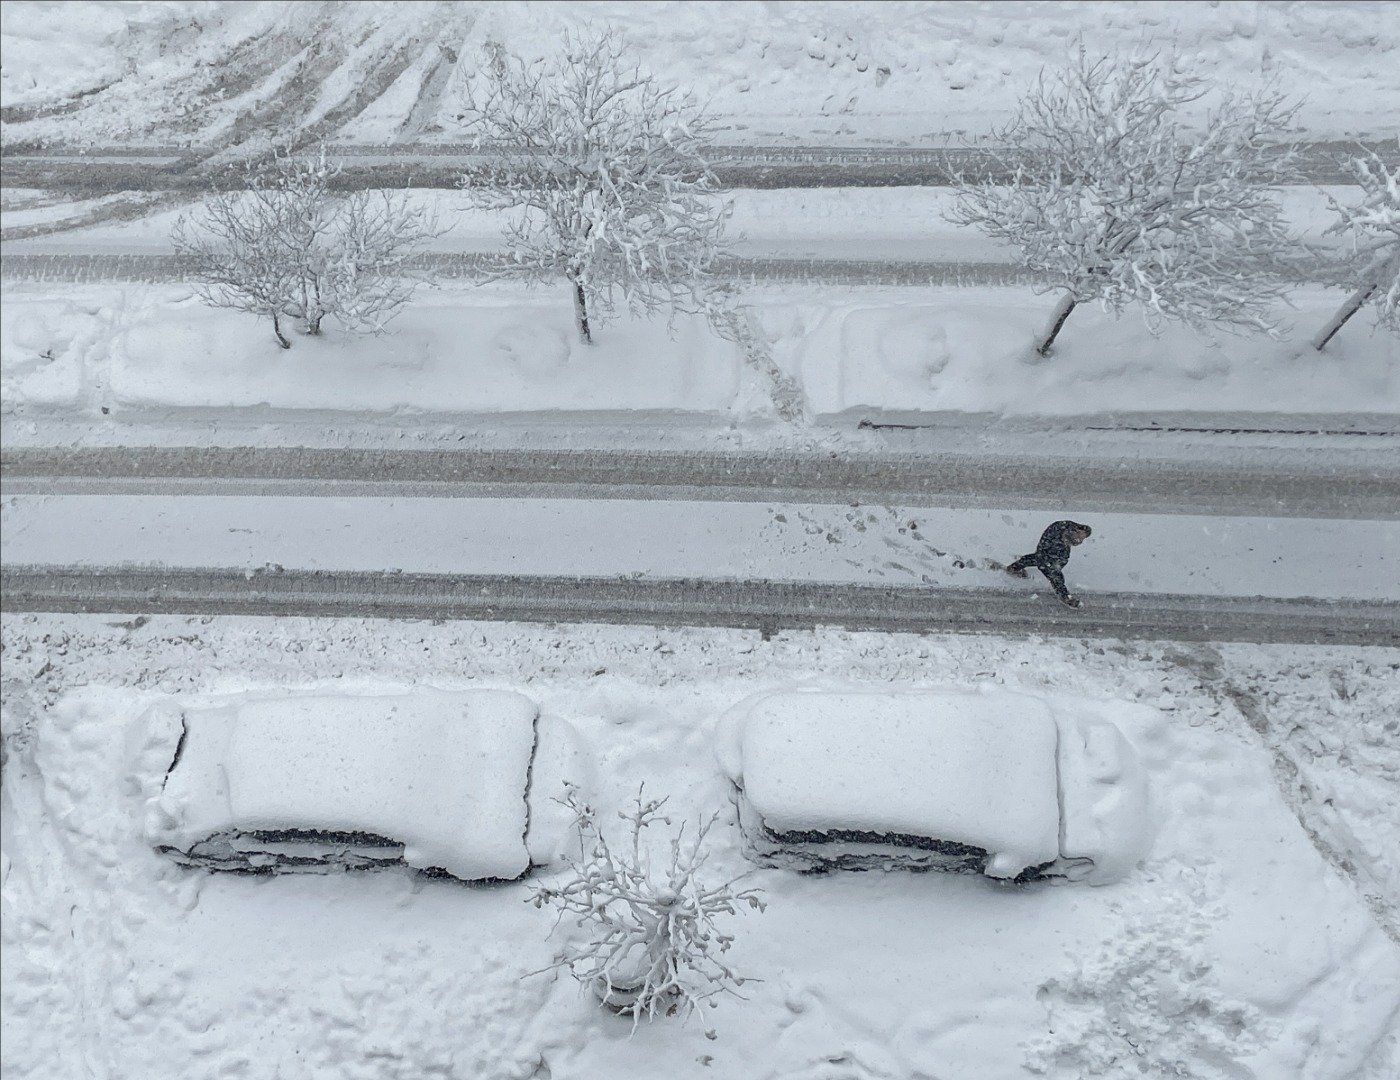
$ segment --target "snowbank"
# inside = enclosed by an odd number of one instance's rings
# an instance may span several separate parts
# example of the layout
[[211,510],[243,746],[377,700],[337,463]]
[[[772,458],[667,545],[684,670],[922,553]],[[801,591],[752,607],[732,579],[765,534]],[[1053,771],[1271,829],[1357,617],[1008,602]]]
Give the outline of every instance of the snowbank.
[[82,404],[90,388],[90,375],[85,360],[94,348],[100,356],[110,349],[110,327],[104,327],[100,307],[59,299],[45,301],[36,299],[21,304],[0,303],[0,395],[6,403],[24,402],[41,407],[75,408]]
[[[946,220],[956,201],[950,188],[899,186],[879,187],[740,189],[725,192],[734,209],[726,227],[727,244],[739,255],[754,257],[819,258],[846,260],[1017,263],[1015,247]],[[192,209],[189,203],[130,219],[113,219],[56,233],[5,241],[6,254],[115,255],[119,254],[174,255],[170,234],[177,220]],[[410,207],[421,207],[435,215],[445,230],[425,243],[426,251],[455,254],[501,252],[503,227],[516,219],[515,213],[477,210],[465,192],[439,189],[395,190]],[[1328,197],[1347,205],[1358,201],[1360,189],[1354,185],[1302,185],[1279,190],[1278,199],[1286,219],[1302,241],[1325,248],[1342,246],[1346,239],[1323,234],[1336,219]],[[101,205],[103,199],[68,202],[35,189],[7,189],[4,196],[11,205],[0,211],[0,226],[7,229],[74,218]]]
[[0,67],[0,90],[8,107],[37,106],[90,94],[135,73],[168,49],[172,51],[216,26],[219,4],[200,0],[86,0],[82,3],[53,3],[7,0],[3,5],[3,63]]
[[538,708],[519,693],[486,690],[452,694],[424,690],[397,697],[304,696],[244,697],[220,705],[179,710],[183,731],[177,756],[150,816],[148,838],[157,846],[186,851],[214,837],[294,833],[367,834],[403,844],[403,862],[420,869],[441,869],[463,880],[514,879],[528,870],[526,794]]

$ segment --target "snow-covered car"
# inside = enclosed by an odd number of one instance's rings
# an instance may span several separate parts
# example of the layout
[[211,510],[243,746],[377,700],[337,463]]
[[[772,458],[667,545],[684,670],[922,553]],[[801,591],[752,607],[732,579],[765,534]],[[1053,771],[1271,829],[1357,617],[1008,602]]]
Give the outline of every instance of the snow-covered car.
[[1053,876],[1102,884],[1123,878],[1146,852],[1151,837],[1146,777],[1131,746],[1098,704],[990,689],[770,693],[742,702],[721,720],[716,756],[733,783],[746,854],[762,864],[805,870],[903,868],[975,872],[1014,882]]
[[215,869],[266,872],[378,867],[400,864],[469,881],[509,880],[553,859],[565,840],[569,817],[556,802],[568,782],[587,787],[590,766],[575,731],[563,720],[541,716],[535,703],[518,693],[498,690],[443,691],[419,690],[399,695],[248,695],[193,707],[171,700],[155,706],[149,720],[168,729],[176,752],[161,789],[147,804],[147,835],[156,848],[183,863]]

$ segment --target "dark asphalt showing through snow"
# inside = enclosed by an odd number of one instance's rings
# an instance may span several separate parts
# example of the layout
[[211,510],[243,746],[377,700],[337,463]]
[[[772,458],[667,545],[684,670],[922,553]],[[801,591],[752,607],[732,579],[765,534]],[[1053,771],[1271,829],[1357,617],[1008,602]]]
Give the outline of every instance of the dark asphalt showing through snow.
[[[839,457],[796,452],[505,450],[422,451],[178,448],[7,450],[2,457],[5,494],[79,493],[102,494],[353,495],[635,498],[892,503],[955,506],[1014,505],[1051,512],[1068,500],[1098,510],[1382,519],[1400,518],[1400,477],[1369,465],[1302,468],[1295,456],[1228,463],[912,454],[846,454]],[[1400,643],[1400,604],[1119,593],[1090,595],[1082,612],[1015,590],[760,581],[380,573],[372,571],[285,571],[9,565],[3,571],[3,610],[229,614],[649,623],[777,629],[820,626],[915,632],[1026,633],[1088,637],[1391,645]]]
[[1303,439],[1297,449],[1233,454],[1222,448],[1208,460],[1039,453],[912,453],[688,450],[568,449],[385,450],[293,447],[117,447],[74,449],[14,448],[0,452],[0,480],[6,494],[172,494],[586,498],[900,504],[972,508],[1001,506],[1054,512],[1070,504],[1094,511],[1284,517],[1400,519],[1400,458],[1386,468],[1389,450],[1309,463],[1311,449]]
[[[720,182],[726,187],[760,189],[870,186],[948,186],[960,174],[979,180],[1009,177],[1018,162],[1015,153],[997,155],[978,148],[908,148],[789,146],[713,147],[711,159]],[[125,191],[203,190],[242,183],[238,170],[190,167],[201,159],[177,148],[94,148],[87,150],[12,150],[0,159],[0,187],[54,189],[90,196]],[[369,187],[455,188],[463,167],[484,155],[465,146],[396,144],[376,147],[334,147],[344,166],[338,182],[345,189]],[[1357,153],[1356,143],[1326,140],[1300,146],[1298,169],[1302,182],[1321,184],[1351,183],[1354,179],[1338,164]],[[1397,153],[1384,144],[1375,149],[1391,165]]]
[[109,567],[82,568],[7,566],[0,573],[0,594],[5,612],[84,612],[118,614],[185,614],[527,621],[712,626],[758,629],[766,633],[831,626],[854,630],[1048,635],[1087,638],[1400,646],[1400,604],[1113,593],[1086,596],[1086,608],[1075,610],[1024,592],[754,581],[438,575],[341,571],[280,571],[249,573],[240,570]]
[[[899,260],[886,261],[766,257],[735,257],[716,261],[715,272],[736,282],[817,283],[831,285],[924,286],[1012,286],[1036,281],[1035,275],[1012,263]],[[16,252],[6,253],[0,273],[5,282],[85,284],[109,281],[154,284],[187,281],[189,276],[173,254]],[[483,280],[502,259],[496,255],[443,253],[418,256],[408,261],[409,267],[427,273],[436,281]],[[47,224],[34,227],[40,232],[53,231]]]

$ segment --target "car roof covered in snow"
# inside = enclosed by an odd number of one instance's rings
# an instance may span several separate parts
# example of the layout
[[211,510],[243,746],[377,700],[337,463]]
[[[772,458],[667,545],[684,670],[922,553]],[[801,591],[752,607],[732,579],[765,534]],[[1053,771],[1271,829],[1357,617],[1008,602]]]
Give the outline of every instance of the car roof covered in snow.
[[178,757],[157,800],[163,842],[183,847],[219,833],[294,830],[375,834],[404,844],[404,862],[419,868],[441,868],[462,879],[516,878],[528,869],[526,795],[538,707],[519,693],[491,690],[453,692],[423,690],[395,696],[318,695],[249,697],[182,711],[184,734]]
[[720,760],[769,829],[778,832],[853,830],[927,837],[979,847],[992,856],[987,873],[1004,878],[1058,858],[1060,818],[1056,767],[1057,726],[1050,708],[1039,698],[1007,691],[782,692],[751,699],[730,712],[721,730]]

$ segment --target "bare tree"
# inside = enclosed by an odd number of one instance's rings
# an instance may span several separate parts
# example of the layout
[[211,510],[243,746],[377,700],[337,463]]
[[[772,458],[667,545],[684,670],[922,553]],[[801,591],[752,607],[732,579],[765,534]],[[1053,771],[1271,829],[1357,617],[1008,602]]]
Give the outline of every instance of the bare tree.
[[1150,330],[1156,334],[1164,320],[1177,320],[1202,330],[1220,326],[1276,332],[1270,309],[1287,287],[1284,269],[1292,242],[1273,186],[1293,179],[1293,153],[1279,142],[1296,108],[1272,90],[1244,96],[1225,96],[1206,116],[1200,132],[1186,128],[1179,110],[1206,97],[1203,81],[1156,57],[1090,58],[1081,47],[1076,62],[1062,71],[1042,75],[1010,124],[996,134],[998,144],[1025,152],[1018,165],[1002,161],[1012,179],[1004,183],[959,181],[952,222],[973,226],[1018,248],[1027,267],[1039,275],[1039,291],[1062,290],[1061,298],[1035,349],[1044,357],[1075,306],[1095,299],[1117,316],[1129,305],[1140,305]]
[[1400,334],[1400,166],[1391,172],[1373,151],[1365,157],[1350,160],[1349,168],[1362,192],[1362,199],[1357,205],[1344,205],[1329,196],[1329,203],[1339,219],[1326,231],[1350,235],[1351,247],[1346,258],[1338,262],[1338,283],[1354,291],[1313,341],[1315,348],[1321,351],[1346,322],[1369,301],[1376,307],[1378,324]]
[[613,848],[598,825],[595,811],[570,786],[562,803],[574,812],[580,838],[579,855],[567,859],[569,870],[561,884],[537,887],[531,899],[537,908],[547,903],[559,909],[559,917],[569,914],[587,932],[584,940],[571,943],[551,969],[568,968],[581,983],[592,988],[604,1004],[620,1013],[632,1015],[634,1028],[641,1018],[691,1013],[721,993],[735,994],[744,981],[720,959],[734,940],[716,926],[715,916],[734,913],[738,904],[762,911],[765,904],[756,890],[734,890],[734,882],[704,883],[699,874],[708,856],[703,849],[713,817],[686,843],[683,828],[671,839],[664,864],[655,866],[641,838],[643,831],[658,820],[670,823],[661,813],[666,800],[645,800],[639,790],[633,810],[618,815],[628,824],[628,840],[622,848]]
[[501,275],[546,282],[562,275],[570,285],[580,337],[591,343],[593,323],[623,306],[638,316],[663,310],[709,313],[715,304],[711,274],[730,209],[701,150],[711,125],[692,98],[643,74],[611,32],[592,36],[565,35],[561,50],[551,58],[531,62],[507,54],[497,45],[488,46],[486,67],[464,96],[462,121],[485,156],[460,179],[476,207],[514,213],[504,231],[510,259]]
[[424,242],[438,233],[430,212],[409,204],[404,196],[382,191],[336,192],[333,183],[340,170],[321,149],[319,155],[304,160],[279,152],[269,162],[247,168],[245,190],[216,194],[194,213],[180,217],[171,236],[177,253],[205,303],[270,316],[278,343],[284,348],[292,346],[282,330],[281,317],[300,319],[307,334],[320,334],[324,317],[333,315],[347,331],[377,333],[407,303],[422,278],[410,265]]

